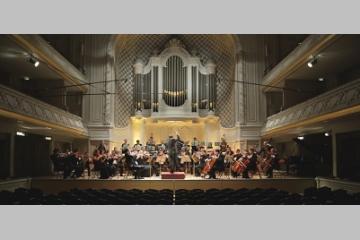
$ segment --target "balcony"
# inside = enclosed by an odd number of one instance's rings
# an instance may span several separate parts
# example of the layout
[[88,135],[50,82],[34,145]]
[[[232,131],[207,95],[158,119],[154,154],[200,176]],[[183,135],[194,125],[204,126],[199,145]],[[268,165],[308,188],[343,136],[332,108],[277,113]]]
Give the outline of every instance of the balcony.
[[87,136],[87,131],[82,122],[82,118],[36,99],[4,86],[0,84],[0,115],[14,119],[25,121],[42,126],[48,127],[69,133],[78,136]]
[[262,135],[266,137],[267,136],[287,130],[291,128],[299,127],[327,120],[334,119],[355,113],[360,111],[360,78],[332,90],[282,111],[267,118],[266,124],[262,131]]

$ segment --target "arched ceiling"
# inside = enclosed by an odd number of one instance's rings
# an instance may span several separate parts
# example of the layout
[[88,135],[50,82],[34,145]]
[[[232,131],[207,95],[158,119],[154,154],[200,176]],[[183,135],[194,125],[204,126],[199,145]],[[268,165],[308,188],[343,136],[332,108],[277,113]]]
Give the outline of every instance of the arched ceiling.
[[222,127],[234,127],[235,123],[234,94],[233,81],[234,77],[235,59],[237,47],[236,37],[232,35],[180,34],[182,35],[160,34],[148,34],[134,35],[130,35],[118,35],[116,39],[115,52],[115,71],[116,79],[127,79],[128,81],[120,81],[117,86],[117,93],[115,103],[115,125],[118,127],[125,127],[129,124],[129,120],[133,113],[132,102],[133,90],[132,86],[133,78],[133,65],[136,59],[140,58],[146,63],[151,55],[155,52],[160,53],[163,49],[167,42],[173,38],[179,39],[190,53],[195,52],[204,63],[211,58],[217,65],[217,75],[219,78],[217,89],[217,110],[216,114],[220,117]]

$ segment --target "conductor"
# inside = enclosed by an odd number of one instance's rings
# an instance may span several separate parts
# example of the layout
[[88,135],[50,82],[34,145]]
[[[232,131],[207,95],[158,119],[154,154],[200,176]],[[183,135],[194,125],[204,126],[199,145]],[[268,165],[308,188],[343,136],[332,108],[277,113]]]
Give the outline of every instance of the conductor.
[[167,144],[167,148],[169,160],[169,164],[170,172],[172,173],[178,169],[180,169],[180,165],[178,161],[178,157],[177,144],[178,141],[177,140],[172,137],[174,136],[169,136],[169,138]]

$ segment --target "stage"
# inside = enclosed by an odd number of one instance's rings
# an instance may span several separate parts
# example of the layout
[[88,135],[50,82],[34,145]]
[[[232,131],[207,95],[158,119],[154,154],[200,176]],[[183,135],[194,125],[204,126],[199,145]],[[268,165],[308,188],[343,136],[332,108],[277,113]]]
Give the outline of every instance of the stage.
[[192,175],[186,175],[185,179],[181,180],[177,179],[176,180],[162,179],[159,177],[154,176],[141,179],[136,179],[117,176],[110,179],[80,178],[76,179],[67,179],[65,180],[55,176],[47,177],[32,178],[31,183],[31,188],[38,188],[48,193],[57,193],[63,191],[67,191],[74,188],[83,189],[93,188],[94,189],[108,189],[112,190],[121,189],[138,189],[142,190],[149,189],[170,189],[174,190],[181,189],[202,189],[204,190],[214,188],[221,189],[230,188],[235,189],[246,188],[250,189],[257,188],[275,188],[297,193],[302,193],[305,188],[317,186],[314,178],[297,178],[293,177],[265,179],[253,178],[254,179],[231,178],[227,176],[217,179],[205,179],[200,177],[196,177]]

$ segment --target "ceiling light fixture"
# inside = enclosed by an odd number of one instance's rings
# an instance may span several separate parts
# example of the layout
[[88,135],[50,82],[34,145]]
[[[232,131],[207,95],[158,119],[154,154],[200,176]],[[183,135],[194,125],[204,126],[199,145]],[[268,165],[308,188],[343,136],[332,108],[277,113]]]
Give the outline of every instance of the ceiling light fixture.
[[304,140],[304,136],[298,136],[297,139],[300,140]]
[[26,76],[25,76],[22,78],[26,81],[29,81],[30,79],[30,77]]
[[330,134],[329,132],[325,132],[324,134],[327,138],[328,136],[329,138]]
[[16,134],[18,136],[25,136],[25,133],[23,132],[17,131]]
[[325,79],[322,77],[318,78],[319,83],[320,82],[323,82]]
[[36,59],[36,58],[32,56],[29,58],[29,62],[33,64],[35,68],[36,67],[37,68],[38,67],[40,63],[39,60]]
[[48,136],[47,137],[46,135],[45,140],[50,141],[52,140],[52,138]]
[[308,63],[307,61],[307,65],[310,69],[311,68],[317,63],[317,59],[316,58],[312,58]]

